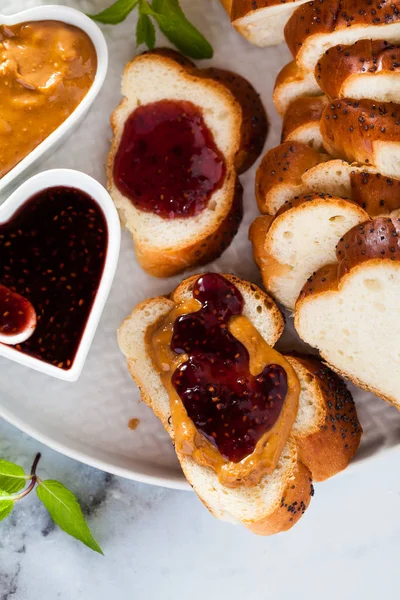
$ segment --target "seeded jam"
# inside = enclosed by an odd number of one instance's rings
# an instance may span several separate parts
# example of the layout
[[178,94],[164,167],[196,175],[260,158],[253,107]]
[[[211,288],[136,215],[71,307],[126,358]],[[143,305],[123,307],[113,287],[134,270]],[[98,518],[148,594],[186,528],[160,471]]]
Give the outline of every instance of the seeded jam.
[[0,225],[0,284],[21,295],[29,301],[36,311],[37,323],[34,333],[27,341],[14,347],[19,351],[66,370],[72,366],[102,275],[106,256],[108,239],[107,226],[102,210],[92,198],[80,190],[61,186],[46,189],[30,198],[9,221]]
[[197,215],[206,207],[212,194],[222,186],[226,172],[224,157],[217,147],[212,134],[206,125],[200,110],[190,102],[182,101],[160,101],[139,107],[130,116],[125,124],[118,150],[115,157],[113,175],[115,183],[121,193],[128,197],[137,208],[143,211],[154,213],[165,219],[185,218]]
[[172,383],[182,402],[189,417],[196,427],[227,460],[237,463],[252,453],[261,437],[274,426],[281,412],[288,390],[287,374],[282,366],[270,363],[256,377],[250,373],[249,354],[245,346],[234,337],[228,328],[229,319],[243,313],[244,300],[239,290],[223,276],[209,273],[200,277],[193,288],[193,297],[203,305],[199,311],[180,316],[175,322],[170,348],[177,354],[188,354],[188,360],[181,364],[172,376]]
[[14,336],[23,332],[36,321],[35,312],[30,302],[22,296],[12,291],[3,285],[0,285],[0,334]]

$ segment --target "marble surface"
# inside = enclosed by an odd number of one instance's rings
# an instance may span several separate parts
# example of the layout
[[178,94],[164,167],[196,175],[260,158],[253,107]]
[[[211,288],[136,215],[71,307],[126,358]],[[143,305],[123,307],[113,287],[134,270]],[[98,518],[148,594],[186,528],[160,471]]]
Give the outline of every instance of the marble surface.
[[399,450],[393,450],[359,464],[356,468],[316,487],[315,497],[305,516],[292,531],[270,538],[258,538],[242,528],[215,521],[202,506],[193,493],[168,490],[127,481],[84,466],[49,450],[5,423],[0,421],[0,455],[29,467],[35,452],[43,452],[40,470],[41,476],[58,478],[73,490],[80,499],[92,530],[104,550],[105,556],[96,555],[55,527],[34,494],[19,503],[12,516],[0,524],[0,600],[108,600],[111,596],[119,599],[174,600],[181,599],[240,600],[255,594],[260,600],[279,599],[374,600],[384,595],[386,600],[398,598],[398,541],[400,537],[399,507],[400,503]]

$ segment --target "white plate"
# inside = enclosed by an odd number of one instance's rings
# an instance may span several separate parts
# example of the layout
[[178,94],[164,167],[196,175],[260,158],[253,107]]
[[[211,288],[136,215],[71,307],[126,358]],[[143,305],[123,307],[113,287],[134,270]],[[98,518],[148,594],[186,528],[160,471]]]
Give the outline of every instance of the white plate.
[[[169,292],[180,279],[158,280],[145,274],[136,264],[129,235],[125,231],[122,237],[121,257],[112,289],[83,372],[77,384],[63,383],[0,358],[0,415],[37,439],[72,457],[110,472],[138,480],[181,489],[188,489],[180,470],[168,437],[149,409],[140,402],[139,393],[129,376],[116,342],[116,331],[120,323],[136,303],[150,296]],[[49,159],[43,164],[43,168],[68,167],[85,171],[104,184],[106,161],[110,138],[109,115],[120,99],[120,76],[124,65],[135,53],[134,24],[132,18],[117,27],[104,27],[110,54],[110,66],[106,82],[88,117],[77,132]],[[214,46],[215,54],[212,64],[234,70],[248,78],[259,90],[268,110],[272,126],[267,145],[271,147],[279,142],[280,120],[274,111],[271,99],[274,79],[281,66],[290,59],[286,47],[259,49],[251,46],[232,29],[218,0],[181,0],[188,15],[207,36]],[[400,413],[371,395],[357,390],[355,394],[365,433],[358,457],[359,461],[400,441]],[[247,236],[249,224],[257,213],[253,193],[254,173],[254,168],[242,178],[245,188],[245,216],[238,235],[231,246],[218,261],[209,266],[211,270],[235,272],[239,276],[258,281],[258,274],[253,262]],[[26,5],[26,0],[2,0],[2,10],[17,10]],[[92,12],[108,2],[83,2],[76,0],[70,3]],[[128,427],[129,418],[140,418],[139,428],[132,432]],[[289,327],[283,343],[292,347],[295,337]]]

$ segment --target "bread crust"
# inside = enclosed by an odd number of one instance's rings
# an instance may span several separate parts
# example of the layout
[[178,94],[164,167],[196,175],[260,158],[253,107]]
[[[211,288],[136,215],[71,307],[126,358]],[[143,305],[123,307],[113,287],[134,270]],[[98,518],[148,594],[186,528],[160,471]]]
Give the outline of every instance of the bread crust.
[[281,142],[294,140],[303,141],[311,146],[316,150],[322,150],[322,139],[320,134],[319,125],[322,115],[329,100],[324,96],[312,96],[310,97],[299,97],[291,102],[284,116],[282,128]]
[[241,137],[240,146],[235,158],[235,166],[236,170],[239,175],[243,173],[249,169],[259,157],[263,149],[267,136],[269,127],[268,118],[264,107],[261,101],[260,96],[255,89],[246,79],[239,75],[230,71],[213,67],[205,69],[197,69],[196,74],[200,77],[222,83],[232,94],[241,107],[242,111]]
[[266,214],[275,214],[276,210],[276,201],[275,196],[277,191],[287,188],[288,192],[291,197],[305,193],[307,189],[302,182],[302,176],[305,171],[319,163],[322,159],[321,155],[312,148],[295,140],[290,142],[285,142],[267,152],[264,156],[257,170],[255,189],[256,199],[260,212]]
[[[301,70],[295,61],[291,61],[282,68],[276,79],[273,92],[273,101],[276,109],[280,116],[284,116],[291,102],[300,97],[321,96],[323,92],[313,77]],[[290,88],[297,90],[295,96],[292,91],[288,98]],[[301,92],[299,88],[303,88]]]
[[346,468],[359,447],[362,434],[362,428],[359,422],[354,401],[343,380],[324,365],[316,357],[293,354],[285,356],[298,373],[301,368],[305,370],[304,377],[313,377],[317,383],[315,393],[320,395],[320,405],[321,409],[318,421],[315,425],[315,432],[304,436],[300,435],[295,436],[300,461],[309,468],[313,481],[322,481],[327,479]]
[[194,239],[192,243],[182,247],[176,247],[169,249],[164,249],[162,253],[158,249],[154,249],[137,241],[135,245],[135,251],[138,262],[146,272],[158,278],[169,277],[190,267],[204,265],[219,257],[231,243],[239,228],[243,215],[243,189],[238,178],[236,178],[235,193],[231,207],[228,213],[218,226],[204,238]]
[[379,173],[375,173],[366,171],[352,171],[350,174],[351,196],[353,200],[359,204],[371,217],[387,214],[400,208],[400,180],[384,176]]
[[[285,479],[282,483],[282,492],[268,512],[256,519],[246,518],[241,519],[242,524],[255,533],[262,535],[270,535],[290,529],[302,516],[309,504],[313,492],[310,467],[299,458],[299,448],[318,476],[322,473],[328,477],[337,472],[342,469],[355,453],[357,444],[353,442],[348,448],[344,448],[344,441],[339,445],[335,436],[326,429],[320,418],[309,424],[309,446],[304,451],[307,435],[291,435],[283,452],[290,457],[289,466],[285,471]],[[167,314],[175,305],[190,296],[194,284],[199,276],[195,275],[183,281],[171,295],[171,299],[159,298],[144,301],[135,308],[132,314],[122,325],[119,332],[119,344],[127,359],[129,371],[141,390],[142,398],[155,412],[174,441],[174,433],[170,417],[169,404],[165,410],[160,409],[153,400],[148,377],[141,361],[141,355],[146,347],[144,342],[140,344],[133,340],[130,347],[123,339],[131,326],[136,334],[136,325],[143,330],[144,339],[148,327],[155,324],[161,314]],[[318,397],[319,406],[318,414],[327,415],[326,406],[330,398],[336,398],[340,386],[338,382],[329,390],[323,391],[322,386],[327,386],[329,378],[324,379],[325,373],[324,368],[320,365],[321,375],[318,370],[319,360],[291,356],[287,358],[294,367],[300,378],[305,375],[315,379],[315,388],[321,388]],[[265,305],[275,326],[268,343],[275,343],[283,331],[284,320],[278,308],[270,297],[254,284],[240,280],[234,276],[223,274],[227,279],[239,287],[240,291],[249,299],[254,298],[256,302]],[[197,483],[194,479],[193,462],[189,456],[178,456],[185,474],[190,484],[197,490]],[[324,470],[321,464],[322,458],[315,457],[313,453],[325,439],[325,454],[329,456],[329,445],[332,444],[332,455],[329,466]],[[225,518],[220,508],[216,509],[214,500],[206,495],[200,494],[200,499],[216,517]],[[145,324],[145,316],[154,312],[157,305],[157,314],[149,324]],[[262,494],[257,493],[261,503]],[[202,466],[196,468],[209,471]],[[135,316],[135,320],[131,325],[131,319]],[[308,385],[308,379],[303,381]],[[349,400],[348,407],[352,406]]]
[[[250,166],[257,157],[264,143],[268,128],[266,115],[258,95],[246,80],[229,72],[213,69],[202,72],[195,68],[192,62],[173,51],[166,49],[151,51],[133,59],[125,68],[123,79],[127,77],[132,64],[142,60],[145,67],[146,61],[160,61],[171,68],[177,69],[183,77],[191,81],[202,81],[204,86],[217,92],[229,106],[235,117],[237,128],[236,142],[231,149],[231,156],[225,156],[227,171],[225,182],[226,194],[220,205],[218,216],[186,243],[165,247],[153,246],[143,241],[135,234],[134,225],[126,216],[126,211],[117,199],[116,203],[122,223],[128,227],[133,235],[138,262],[150,274],[157,277],[167,277],[197,265],[202,265],[213,260],[221,254],[230,243],[237,232],[242,216],[242,189],[236,175],[236,165],[242,171]],[[118,119],[121,110],[128,106],[126,97],[113,113],[111,117],[113,136],[107,167],[108,187],[114,199],[118,198],[113,181],[113,170],[114,160],[119,144],[121,132]],[[250,114],[253,109],[256,113],[256,119],[252,125]]]
[[[329,45],[334,46],[342,42],[339,36],[334,36],[331,34],[342,32],[357,31],[358,39],[373,38],[370,28],[376,28],[375,39],[389,39],[389,34],[386,30],[386,26],[398,23],[400,19],[400,4],[398,0],[382,0],[378,3],[361,3],[357,0],[319,0],[306,3],[297,8],[287,23],[284,32],[286,42],[294,58],[304,68],[314,68],[315,65],[308,64],[307,49],[311,43],[315,43],[319,36],[324,36],[324,49]],[[327,43],[326,36],[331,35],[331,44]]]
[[400,105],[391,103],[377,102],[368,99],[357,101],[345,98],[336,100],[328,104],[323,113],[321,121],[321,132],[325,149],[333,156],[353,162],[376,166],[377,158],[377,149],[376,144],[380,142],[398,142],[400,138]]
[[292,528],[304,514],[309,505],[314,492],[310,470],[299,460],[295,464],[290,477],[287,481],[280,503],[271,514],[258,522],[244,521],[244,525],[254,533],[260,535],[267,536],[272,535],[286,531]]
[[[328,49],[318,62],[315,69],[315,78],[326,95],[333,99],[349,95],[346,91],[346,87],[354,78],[362,77],[374,82],[379,90],[379,78],[386,75],[392,75],[400,72],[400,46],[391,44],[383,40],[360,40],[352,45],[339,45]],[[374,100],[374,84],[369,86],[369,98]]]

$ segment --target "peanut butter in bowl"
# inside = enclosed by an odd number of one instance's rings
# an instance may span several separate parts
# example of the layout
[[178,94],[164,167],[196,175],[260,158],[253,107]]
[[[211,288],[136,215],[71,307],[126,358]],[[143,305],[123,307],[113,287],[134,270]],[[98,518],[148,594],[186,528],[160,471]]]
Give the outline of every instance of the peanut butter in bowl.
[[33,21],[10,26],[0,24],[0,179],[12,169],[67,119],[83,99],[93,84],[97,68],[97,55],[93,43],[87,34],[77,27],[58,21]]

